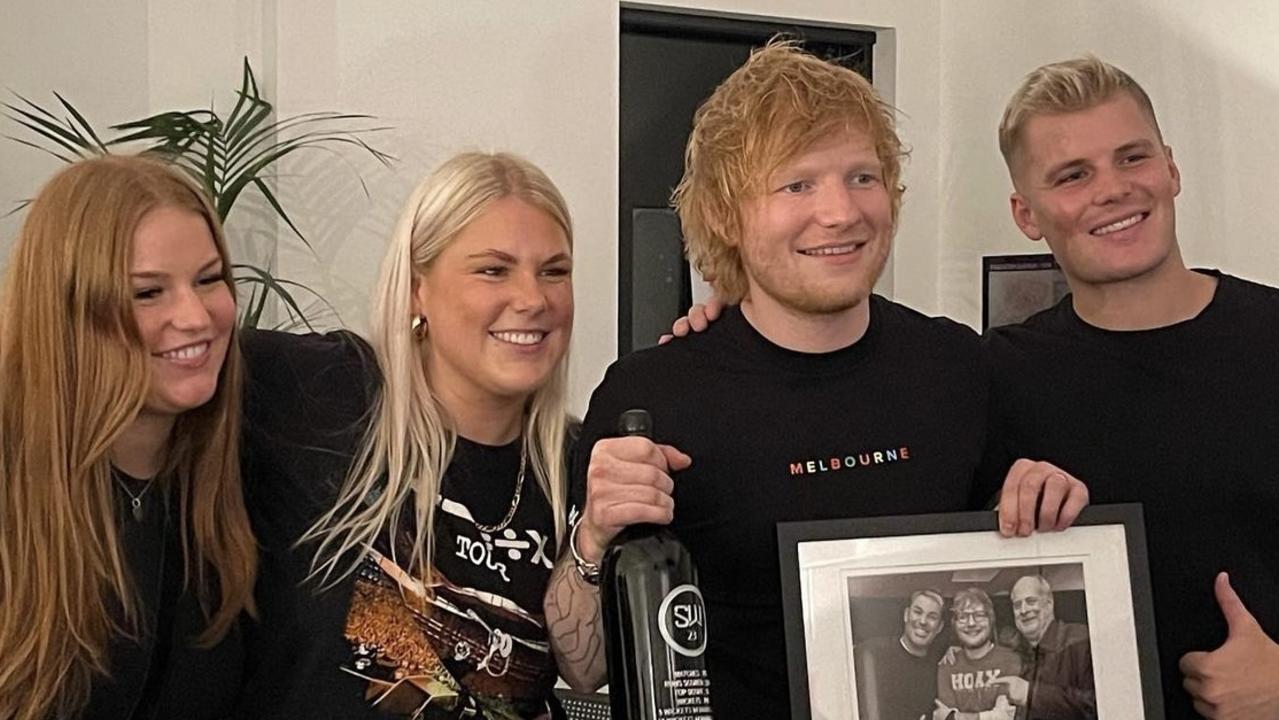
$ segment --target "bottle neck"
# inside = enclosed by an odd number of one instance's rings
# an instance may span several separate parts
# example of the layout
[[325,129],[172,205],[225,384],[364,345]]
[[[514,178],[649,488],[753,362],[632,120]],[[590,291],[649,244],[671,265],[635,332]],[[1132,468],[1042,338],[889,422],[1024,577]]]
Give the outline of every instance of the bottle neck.
[[628,526],[618,533],[608,545],[617,546],[636,540],[655,537],[668,538],[672,541],[677,541],[676,537],[669,527],[661,525],[646,523],[641,523]]

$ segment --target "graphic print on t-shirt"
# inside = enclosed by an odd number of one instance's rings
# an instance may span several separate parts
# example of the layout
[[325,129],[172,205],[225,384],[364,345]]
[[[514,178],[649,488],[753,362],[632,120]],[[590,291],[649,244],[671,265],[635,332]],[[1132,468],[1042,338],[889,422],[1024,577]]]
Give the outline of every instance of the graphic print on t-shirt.
[[394,551],[385,541],[367,555],[358,571],[345,629],[353,659],[343,668],[367,681],[366,699],[383,711],[410,718],[479,717],[503,720],[539,715],[556,676],[542,612],[542,599],[553,564],[556,537],[549,503],[531,474],[525,483],[514,482],[519,464],[518,444],[494,449],[459,439],[453,463],[440,488],[433,521],[433,562],[429,586],[411,563],[414,520],[411,501],[401,516]]
[[[441,500],[437,522],[445,521],[449,526],[459,525],[452,534],[454,555],[461,561],[468,561],[477,569],[492,572],[507,584],[511,582],[510,564],[523,562],[539,565],[548,571],[553,568],[554,537],[537,529],[529,528],[518,530],[509,527],[493,534],[479,531],[469,509],[461,503],[446,498]],[[460,522],[450,523],[443,519],[444,514],[450,516]]]
[[[983,658],[970,659],[965,652],[956,649],[953,662],[943,661],[938,667],[938,679],[937,696],[940,702],[961,712],[979,712],[994,709],[999,697],[1008,695],[1008,687],[1003,683],[993,682],[997,679],[1022,675],[1022,664],[1020,658],[1013,650],[995,644]],[[1018,718],[1024,717],[1024,712],[1019,710]]]

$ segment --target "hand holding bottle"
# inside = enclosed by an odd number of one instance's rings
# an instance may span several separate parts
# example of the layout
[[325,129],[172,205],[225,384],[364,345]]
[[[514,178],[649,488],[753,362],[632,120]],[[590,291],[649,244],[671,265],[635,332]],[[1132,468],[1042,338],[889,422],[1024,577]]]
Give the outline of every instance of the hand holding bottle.
[[639,436],[600,439],[592,450],[587,479],[587,499],[577,539],[578,550],[585,559],[597,563],[609,541],[624,527],[638,523],[668,524],[672,521],[674,510],[672,473],[690,467],[691,458],[672,446],[655,443],[648,438]]

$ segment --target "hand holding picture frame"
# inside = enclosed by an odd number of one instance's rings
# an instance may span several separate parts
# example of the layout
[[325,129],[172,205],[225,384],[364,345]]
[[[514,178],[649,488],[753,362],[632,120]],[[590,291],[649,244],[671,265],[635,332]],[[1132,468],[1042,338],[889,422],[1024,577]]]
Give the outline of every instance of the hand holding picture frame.
[[1067,531],[1038,533],[1024,539],[999,536],[994,512],[963,513],[787,523],[778,526],[792,717],[828,720],[912,720],[986,712],[986,717],[1161,719],[1163,712],[1142,516],[1139,505],[1090,506]]

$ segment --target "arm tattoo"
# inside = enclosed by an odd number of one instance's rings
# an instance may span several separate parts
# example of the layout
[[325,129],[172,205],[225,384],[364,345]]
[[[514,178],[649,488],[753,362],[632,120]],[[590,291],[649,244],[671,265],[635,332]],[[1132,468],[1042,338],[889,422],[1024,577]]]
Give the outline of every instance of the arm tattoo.
[[574,569],[572,557],[562,557],[553,571],[544,604],[548,632],[561,675],[576,690],[594,690],[603,685],[606,674],[604,651],[604,637],[598,589],[585,583]]

